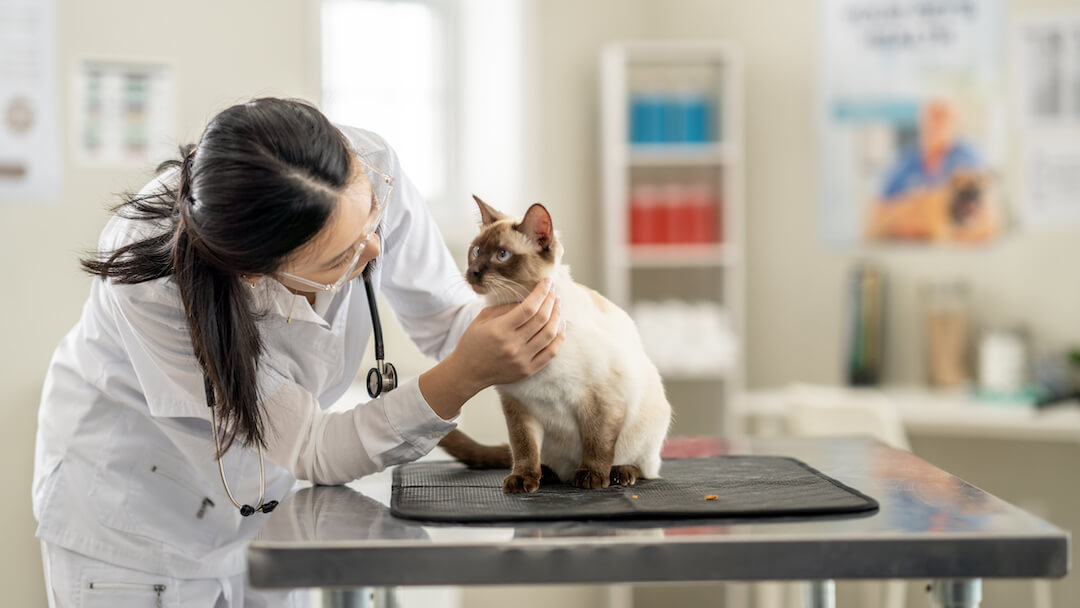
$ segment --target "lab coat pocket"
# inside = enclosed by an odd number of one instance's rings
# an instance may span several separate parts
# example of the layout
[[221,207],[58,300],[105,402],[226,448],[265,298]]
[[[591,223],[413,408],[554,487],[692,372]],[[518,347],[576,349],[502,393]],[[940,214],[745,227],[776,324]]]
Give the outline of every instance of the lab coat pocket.
[[120,508],[111,514],[106,514],[104,523],[112,527],[158,540],[193,558],[202,558],[215,548],[234,538],[239,526],[239,513],[206,488],[207,482],[185,461],[158,448],[148,448],[135,461],[125,488]]
[[162,575],[147,573],[116,567],[93,567],[84,569],[80,577],[79,607],[88,608],[162,608],[179,606],[176,580]]
[[166,601],[165,594],[169,586],[162,583],[144,583],[114,582],[102,580],[88,582],[85,588],[81,605],[87,608],[108,608],[147,607],[151,606],[158,608],[177,605],[175,601]]

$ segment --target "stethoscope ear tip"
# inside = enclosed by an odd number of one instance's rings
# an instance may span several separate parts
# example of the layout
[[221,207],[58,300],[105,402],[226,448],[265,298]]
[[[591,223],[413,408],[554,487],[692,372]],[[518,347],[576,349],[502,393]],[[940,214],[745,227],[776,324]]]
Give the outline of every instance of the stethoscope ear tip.
[[273,511],[279,504],[277,500],[272,500],[261,505],[257,508],[255,508],[250,505],[245,504],[240,508],[240,512],[243,517],[247,517],[257,512],[261,512],[267,514]]

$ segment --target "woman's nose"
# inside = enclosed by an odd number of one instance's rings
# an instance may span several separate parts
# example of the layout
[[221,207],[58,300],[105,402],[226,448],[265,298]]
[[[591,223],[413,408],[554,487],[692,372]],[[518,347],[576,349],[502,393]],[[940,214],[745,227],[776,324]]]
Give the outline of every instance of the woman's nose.
[[358,276],[370,261],[375,259],[381,253],[381,236],[377,233],[372,235],[369,241],[365,246],[360,259],[357,265],[356,275]]
[[363,260],[365,264],[374,259],[381,253],[381,236],[377,233],[372,235],[362,255]]

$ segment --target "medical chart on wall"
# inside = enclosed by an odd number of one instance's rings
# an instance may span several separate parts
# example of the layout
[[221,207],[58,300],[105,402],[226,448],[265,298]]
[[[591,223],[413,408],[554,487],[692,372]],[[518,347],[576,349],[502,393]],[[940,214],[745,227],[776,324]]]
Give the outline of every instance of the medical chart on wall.
[[822,0],[818,150],[821,180],[819,195],[823,234],[828,243],[843,245],[898,243],[957,245],[988,243],[1001,233],[1000,171],[1004,154],[1003,53],[1003,0]]
[[72,138],[75,161],[82,166],[119,166],[144,167],[176,156],[174,90],[170,68],[162,63],[148,63],[86,59],[77,63],[73,79],[73,105]]
[[1018,21],[1013,33],[1014,98],[1021,174],[1016,194],[1026,227],[1074,228],[1080,225],[1080,99],[1080,11],[1072,13],[1023,18]]
[[54,202],[59,199],[61,177],[55,67],[55,10],[52,0],[0,0],[0,203],[41,203]]

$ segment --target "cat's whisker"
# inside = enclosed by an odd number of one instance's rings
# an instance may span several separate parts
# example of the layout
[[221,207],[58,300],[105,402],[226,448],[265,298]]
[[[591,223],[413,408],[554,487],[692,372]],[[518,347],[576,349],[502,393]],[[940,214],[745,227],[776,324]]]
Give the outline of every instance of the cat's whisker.
[[505,284],[505,280],[500,277],[495,276],[491,276],[486,279],[485,284],[493,289],[497,289],[501,292],[506,292],[507,288]]
[[529,290],[523,286],[516,282],[508,281],[508,286],[512,291],[517,298],[523,299],[529,294]]
[[502,282],[492,283],[492,291],[496,291],[502,303],[510,303],[521,300],[509,285]]
[[484,279],[482,285],[488,289],[489,294],[501,296],[502,288],[501,282],[498,279],[498,277],[489,276]]
[[509,303],[513,302],[514,294],[508,290],[508,288],[498,282],[492,282],[490,286],[492,293],[496,296],[500,303]]
[[502,291],[506,294],[505,301],[507,303],[512,303],[517,302],[523,299],[512,287],[512,285],[506,284],[502,284]]
[[511,295],[516,298],[522,299],[529,294],[528,290],[521,285],[504,277],[492,277],[497,283],[501,284],[504,288],[508,290]]

